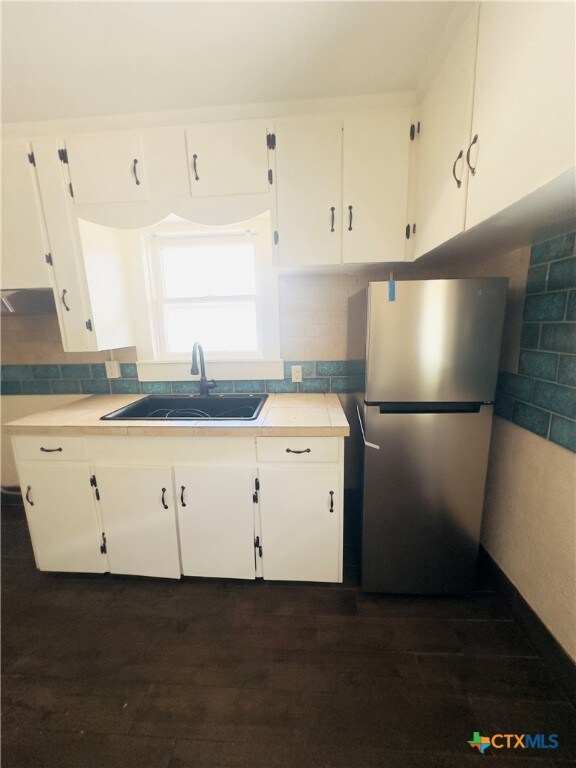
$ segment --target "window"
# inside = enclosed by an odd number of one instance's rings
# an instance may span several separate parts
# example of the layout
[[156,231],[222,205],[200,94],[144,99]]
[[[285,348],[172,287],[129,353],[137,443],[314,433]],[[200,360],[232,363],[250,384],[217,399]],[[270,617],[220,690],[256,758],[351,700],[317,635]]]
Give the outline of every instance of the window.
[[226,361],[260,359],[278,357],[278,307],[276,275],[271,263],[271,253],[269,217],[261,217],[234,227],[210,227],[180,223],[174,226],[163,224],[152,229],[148,235],[149,290],[154,357],[158,361],[176,361],[189,360],[194,341],[201,342],[207,359]]

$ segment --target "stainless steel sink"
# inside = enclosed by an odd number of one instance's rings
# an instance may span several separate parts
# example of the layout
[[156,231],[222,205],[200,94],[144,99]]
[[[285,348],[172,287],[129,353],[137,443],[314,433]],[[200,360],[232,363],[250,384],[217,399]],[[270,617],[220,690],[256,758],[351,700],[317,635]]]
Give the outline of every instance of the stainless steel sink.
[[243,421],[256,419],[268,395],[238,395],[214,394],[209,396],[189,395],[150,395],[142,398],[133,403],[101,417],[102,420],[235,420]]

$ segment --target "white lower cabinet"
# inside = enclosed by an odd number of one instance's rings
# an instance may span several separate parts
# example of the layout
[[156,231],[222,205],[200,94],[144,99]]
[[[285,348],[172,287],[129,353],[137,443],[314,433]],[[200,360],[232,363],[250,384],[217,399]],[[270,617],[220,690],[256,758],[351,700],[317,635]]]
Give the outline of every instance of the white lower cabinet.
[[18,469],[26,515],[31,537],[37,568],[46,571],[89,572],[98,573],[108,571],[108,565],[105,553],[101,552],[102,534],[91,484],[91,473],[87,464],[47,462],[43,463],[37,462],[19,462]]
[[341,537],[342,533],[340,474],[335,468],[289,467],[265,467],[260,470],[260,512],[263,553],[262,562],[263,578],[273,580],[285,580],[335,582],[342,581]]
[[175,578],[180,578],[181,573],[179,557],[171,468],[167,466],[113,466],[99,465],[94,468],[110,569],[112,573]]
[[343,461],[343,437],[176,438],[165,437],[66,437],[56,435],[12,438],[37,566],[42,571],[102,572],[177,579],[181,576],[332,582],[342,582]]
[[248,467],[226,466],[176,466],[174,471],[176,491],[178,499],[178,519],[183,575],[192,576],[255,579],[254,516],[256,470]]

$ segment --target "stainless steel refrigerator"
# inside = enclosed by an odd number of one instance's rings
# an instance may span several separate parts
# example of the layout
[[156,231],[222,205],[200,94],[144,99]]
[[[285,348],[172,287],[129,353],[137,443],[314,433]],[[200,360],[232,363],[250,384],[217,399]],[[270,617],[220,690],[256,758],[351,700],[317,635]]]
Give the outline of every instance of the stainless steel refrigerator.
[[366,591],[415,594],[463,594],[471,589],[477,556],[507,285],[507,278],[375,282],[349,300],[348,359],[365,362],[365,386],[355,399],[363,481],[362,544],[362,588]]

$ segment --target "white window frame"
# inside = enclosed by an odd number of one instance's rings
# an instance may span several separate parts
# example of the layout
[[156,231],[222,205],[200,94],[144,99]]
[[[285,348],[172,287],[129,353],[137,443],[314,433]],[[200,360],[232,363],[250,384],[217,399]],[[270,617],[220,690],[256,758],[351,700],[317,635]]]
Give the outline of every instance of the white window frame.
[[176,244],[190,238],[199,242],[206,238],[217,238],[221,243],[240,242],[246,238],[255,245],[256,261],[256,294],[258,350],[250,353],[235,352],[221,353],[205,351],[205,358],[209,366],[210,377],[226,379],[283,378],[283,362],[280,358],[278,276],[273,261],[270,214],[263,214],[250,220],[227,226],[209,226],[180,221],[167,221],[150,228],[143,233],[141,240],[145,278],[146,301],[148,320],[146,338],[141,338],[138,347],[138,375],[142,381],[190,380],[190,364],[192,347],[195,341],[202,343],[202,339],[190,337],[190,353],[171,355],[164,351],[162,319],[164,303],[154,285],[161,277],[158,255],[158,244],[172,239]]

